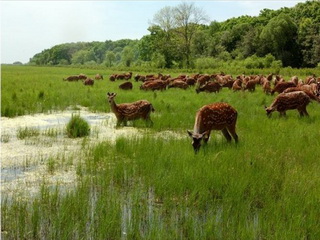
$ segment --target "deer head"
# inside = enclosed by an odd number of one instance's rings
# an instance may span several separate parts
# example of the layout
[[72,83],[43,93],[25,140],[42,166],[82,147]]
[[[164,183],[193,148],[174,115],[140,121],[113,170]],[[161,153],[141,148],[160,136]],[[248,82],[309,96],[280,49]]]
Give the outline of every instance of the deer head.
[[268,117],[270,118],[273,111],[270,107],[264,106],[264,108]]
[[199,150],[201,146],[201,142],[204,136],[208,134],[208,131],[205,131],[205,132],[201,134],[197,133],[194,133],[188,130],[187,129],[188,135],[192,138],[193,142],[192,140],[192,145],[194,149],[194,150],[196,154]]
[[114,97],[115,98],[117,94],[115,93],[109,93],[108,91],[107,95],[108,101],[110,104],[114,101]]

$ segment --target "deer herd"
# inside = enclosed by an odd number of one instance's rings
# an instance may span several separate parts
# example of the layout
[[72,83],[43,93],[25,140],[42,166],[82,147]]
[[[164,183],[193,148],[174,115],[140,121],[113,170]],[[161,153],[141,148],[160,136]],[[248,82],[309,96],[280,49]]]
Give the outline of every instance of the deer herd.
[[[250,76],[240,75],[235,78],[229,75],[223,73],[217,74],[195,74],[191,76],[182,74],[174,78],[169,75],[164,75],[160,74],[141,75],[137,74],[133,77],[136,82],[142,82],[140,86],[140,90],[150,90],[154,91],[159,90],[163,91],[170,88],[175,88],[186,89],[194,86],[196,93],[205,92],[211,92],[218,93],[223,88],[228,88],[234,91],[247,91],[254,92],[257,85],[260,85],[264,93],[272,95],[278,94],[270,106],[264,108],[269,118],[274,110],[279,112],[281,116],[285,116],[287,110],[297,109],[301,116],[309,116],[306,107],[312,101],[320,102],[320,78],[312,75],[303,80],[295,76],[286,81],[281,75],[270,74],[266,76],[262,75],[252,75]],[[222,102],[209,104],[202,107],[196,112],[194,127],[193,131],[187,131],[192,140],[192,145],[196,153],[200,148],[202,140],[207,144],[212,130],[220,130],[229,143],[233,138],[236,143],[238,142],[238,136],[236,132],[237,111],[227,103]],[[144,119],[150,127],[153,123],[150,118],[150,114],[155,111],[151,103],[146,100],[141,100],[131,103],[116,104],[114,99],[117,94],[108,92],[107,97],[111,110],[115,115],[117,119],[117,126],[123,125],[126,126],[128,121],[139,119]],[[133,88],[133,84],[129,81],[132,77],[132,72],[119,74],[112,74],[109,78],[110,81],[123,80],[127,81],[119,85],[119,89],[130,90]],[[80,75],[78,76],[71,76],[63,80],[73,81],[83,79],[85,85],[88,78]],[[102,75],[97,74],[95,79],[103,79]]]

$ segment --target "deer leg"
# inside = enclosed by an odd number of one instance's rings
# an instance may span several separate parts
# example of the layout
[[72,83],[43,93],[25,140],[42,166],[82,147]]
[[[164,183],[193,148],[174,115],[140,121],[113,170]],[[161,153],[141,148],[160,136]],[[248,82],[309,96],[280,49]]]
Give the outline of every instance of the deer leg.
[[150,117],[150,113],[148,113],[146,117],[144,117],[142,118],[146,121],[146,125],[149,127],[153,126],[153,122]]
[[303,117],[304,115],[304,111],[302,109],[298,109],[298,110],[300,117]]
[[235,124],[234,122],[234,124],[227,127],[227,128],[229,132],[232,136],[234,139],[237,144],[238,142],[238,135],[236,134],[235,127],[236,127]]
[[227,140],[229,142],[231,142],[232,139],[227,129],[228,128],[225,128],[221,130],[224,136]]
[[206,145],[210,137],[210,133],[212,132],[208,132],[204,137],[203,140]]
[[298,109],[299,112],[301,117],[304,116],[309,116],[309,115],[306,109],[306,106],[304,106]]
[[147,117],[146,119],[145,117],[146,125],[146,126],[150,127],[153,126],[153,121],[149,118],[151,117]]
[[286,117],[286,112],[284,111],[280,111],[280,117],[283,117],[281,116]]

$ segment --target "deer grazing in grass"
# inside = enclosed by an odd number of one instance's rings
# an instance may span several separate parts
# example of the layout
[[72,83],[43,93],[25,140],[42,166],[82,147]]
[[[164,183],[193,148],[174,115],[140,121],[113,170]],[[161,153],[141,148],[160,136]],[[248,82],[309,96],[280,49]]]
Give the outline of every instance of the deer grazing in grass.
[[293,91],[295,92],[282,93],[278,95],[270,106],[265,108],[268,117],[270,117],[272,113],[272,112],[277,111],[280,113],[280,116],[286,116],[286,111],[288,110],[297,109],[301,117],[302,116],[309,116],[308,111],[307,113],[306,107],[310,102],[310,97],[303,91]]
[[117,121],[117,126],[121,126],[122,122],[125,127],[127,125],[127,121],[130,121],[142,118],[146,121],[147,125],[153,125],[153,123],[150,117],[151,112],[154,112],[155,109],[153,107],[151,103],[146,100],[140,100],[132,103],[128,103],[116,104],[114,100],[117,94],[115,93],[109,93],[108,91],[107,95],[108,101],[110,105],[112,112],[116,115]]
[[192,143],[195,153],[199,151],[201,144],[202,138],[206,144],[210,136],[211,130],[221,130],[225,138],[226,138],[229,143],[232,139],[230,135],[231,134],[237,144],[238,140],[238,136],[235,129],[236,127],[237,115],[237,111],[233,107],[226,103],[212,103],[214,104],[209,104],[202,107],[197,113],[195,118],[195,122],[193,132],[187,131],[189,135],[193,140]]

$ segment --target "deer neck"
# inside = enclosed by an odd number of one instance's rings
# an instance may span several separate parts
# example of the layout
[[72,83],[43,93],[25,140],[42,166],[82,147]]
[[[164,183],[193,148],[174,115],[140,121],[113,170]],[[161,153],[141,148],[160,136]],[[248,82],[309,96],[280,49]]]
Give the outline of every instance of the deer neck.
[[193,132],[196,134],[200,134],[204,132],[205,130],[203,129],[202,118],[201,114],[198,113],[196,117],[195,124],[194,123],[194,128]]
[[118,112],[118,107],[114,100],[112,100],[110,104],[111,109],[113,112],[117,114]]

